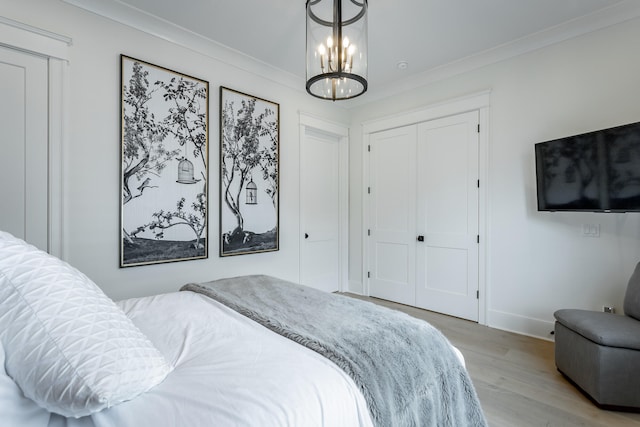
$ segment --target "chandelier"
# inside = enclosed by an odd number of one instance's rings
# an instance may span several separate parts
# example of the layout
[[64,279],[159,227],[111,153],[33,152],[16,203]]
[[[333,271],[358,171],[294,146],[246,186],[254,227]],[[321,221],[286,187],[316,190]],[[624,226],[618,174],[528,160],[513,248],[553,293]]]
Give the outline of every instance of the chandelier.
[[306,89],[309,94],[322,99],[340,100],[353,98],[367,91],[367,0],[306,0],[306,23],[307,33],[306,56],[306,74],[307,78]]

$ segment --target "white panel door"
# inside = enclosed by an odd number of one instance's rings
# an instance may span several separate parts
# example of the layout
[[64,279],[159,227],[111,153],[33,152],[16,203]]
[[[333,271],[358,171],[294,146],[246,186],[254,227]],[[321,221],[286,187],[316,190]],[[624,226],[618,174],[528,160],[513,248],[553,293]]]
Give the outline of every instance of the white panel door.
[[415,305],[415,260],[416,238],[415,230],[416,200],[416,162],[415,158],[417,131],[416,125],[371,134],[370,139],[369,172],[370,192],[369,223],[371,227],[369,241],[369,295],[410,305]]
[[2,152],[0,159],[0,199],[2,203],[0,210],[0,230],[7,231],[27,241],[44,250],[48,250],[48,68],[46,59],[16,50],[0,47],[0,145]]
[[301,147],[301,226],[303,233],[303,239],[301,245],[301,283],[305,285],[329,292],[340,290],[340,146],[340,140],[336,137],[311,130],[306,128]]
[[418,126],[417,163],[417,234],[424,237],[417,242],[416,305],[422,308],[471,320],[478,321],[478,191],[478,150],[479,146],[478,125],[479,121],[478,112],[472,112],[422,123]]

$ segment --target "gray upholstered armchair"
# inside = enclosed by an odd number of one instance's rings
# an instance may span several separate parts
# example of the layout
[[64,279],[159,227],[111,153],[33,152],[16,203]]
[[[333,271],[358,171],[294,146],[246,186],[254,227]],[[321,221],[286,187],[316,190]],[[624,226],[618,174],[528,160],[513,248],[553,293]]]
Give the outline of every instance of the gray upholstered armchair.
[[563,309],[555,312],[555,359],[558,370],[590,397],[597,405],[606,409],[640,409],[640,262],[629,281],[624,301],[624,315],[617,315],[608,313],[573,309]]

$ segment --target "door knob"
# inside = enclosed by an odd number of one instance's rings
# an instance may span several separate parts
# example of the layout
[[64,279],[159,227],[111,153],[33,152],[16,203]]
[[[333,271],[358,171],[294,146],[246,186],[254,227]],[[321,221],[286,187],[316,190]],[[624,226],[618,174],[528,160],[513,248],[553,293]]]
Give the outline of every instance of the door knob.
[[424,237],[423,235],[419,235],[418,237],[417,235],[417,241],[422,242],[424,242]]
[[309,236],[306,232],[304,236],[306,240],[307,238],[308,240]]

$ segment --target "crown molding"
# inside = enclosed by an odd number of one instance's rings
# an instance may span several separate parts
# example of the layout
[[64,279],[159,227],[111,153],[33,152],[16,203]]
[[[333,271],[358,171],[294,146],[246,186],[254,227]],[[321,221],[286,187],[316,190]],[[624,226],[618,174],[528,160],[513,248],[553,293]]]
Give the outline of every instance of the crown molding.
[[283,86],[300,91],[305,87],[304,79],[259,60],[227,46],[163,19],[117,0],[62,0],[63,2],[151,35],[244,71],[261,77]]
[[349,101],[349,108],[354,108],[398,94],[408,92],[427,85],[531,52],[577,37],[640,17],[640,2],[633,0],[625,0],[601,10],[583,16],[487,50],[461,59],[414,75],[398,81],[394,81],[393,85],[382,84],[380,89],[371,90],[369,94]]
[[[609,7],[487,50],[435,68],[387,84],[383,82],[377,89],[371,86],[365,95],[349,100],[341,101],[341,106],[349,109],[359,107],[398,94],[408,92],[433,83],[503,61],[636,18],[640,17],[640,3],[636,0],[624,0]],[[177,25],[116,0],[61,0],[64,2],[209,57],[226,64],[303,93],[305,85],[304,79],[289,72],[283,70]]]

